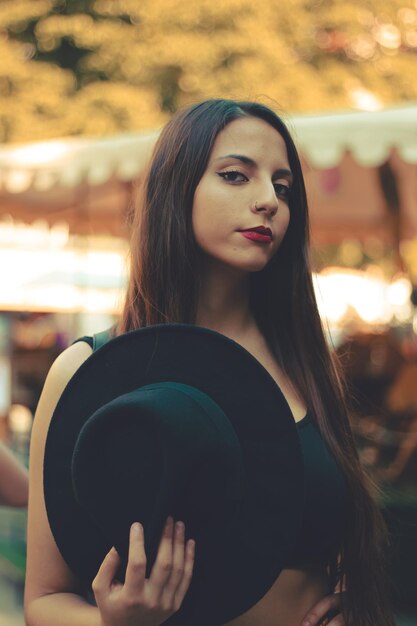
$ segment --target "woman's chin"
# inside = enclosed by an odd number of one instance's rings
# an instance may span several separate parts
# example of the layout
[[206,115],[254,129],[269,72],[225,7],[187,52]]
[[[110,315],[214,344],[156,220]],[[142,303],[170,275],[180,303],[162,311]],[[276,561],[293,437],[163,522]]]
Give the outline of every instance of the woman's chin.
[[242,263],[234,263],[229,265],[237,270],[241,271],[243,273],[254,273],[262,271],[266,266],[270,260],[266,260],[260,261],[259,260],[255,261]]
[[255,273],[263,270],[271,259],[265,256],[262,258],[260,254],[257,259],[254,257],[250,258],[223,257],[211,256],[206,253],[205,257],[206,269],[217,267],[219,269],[234,271],[238,273]]

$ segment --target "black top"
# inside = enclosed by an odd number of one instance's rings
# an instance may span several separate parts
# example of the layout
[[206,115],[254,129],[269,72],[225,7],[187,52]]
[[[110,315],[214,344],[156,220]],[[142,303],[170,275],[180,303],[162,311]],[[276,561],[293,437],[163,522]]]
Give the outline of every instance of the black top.
[[311,411],[297,423],[298,431],[304,457],[305,471],[305,494],[303,520],[296,546],[286,563],[286,567],[293,567],[316,563],[324,563],[337,552],[343,532],[347,511],[347,504],[348,498],[347,485],[343,476],[328,448],[322,438],[318,428],[313,420]]

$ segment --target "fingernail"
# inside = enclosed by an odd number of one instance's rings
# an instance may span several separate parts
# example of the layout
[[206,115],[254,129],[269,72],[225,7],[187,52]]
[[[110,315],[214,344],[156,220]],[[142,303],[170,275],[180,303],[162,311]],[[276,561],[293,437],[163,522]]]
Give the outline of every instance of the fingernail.
[[136,536],[139,536],[141,534],[142,530],[142,525],[138,522],[136,522],[132,524],[132,530]]
[[164,532],[166,536],[170,536],[172,534],[173,530],[173,523],[174,521],[172,517],[170,516],[169,515],[165,523]]

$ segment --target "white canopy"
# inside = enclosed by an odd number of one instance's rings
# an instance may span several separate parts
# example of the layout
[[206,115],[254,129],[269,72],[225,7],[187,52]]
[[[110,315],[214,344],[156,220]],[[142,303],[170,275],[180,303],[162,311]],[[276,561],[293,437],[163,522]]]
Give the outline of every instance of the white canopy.
[[[377,236],[387,227],[386,203],[380,189],[376,167],[390,160],[400,179],[409,232],[417,230],[417,104],[370,112],[348,112],[314,115],[284,116],[302,155],[310,202],[312,227],[319,239],[339,239],[342,233],[363,236],[363,228],[371,228]],[[7,145],[0,148],[0,214],[8,213],[27,221],[40,217],[46,218],[50,223],[57,219],[65,219],[74,231],[106,231],[120,234],[124,232],[121,225],[131,199],[131,182],[139,177],[148,159],[159,132],[155,131],[146,133],[130,133],[101,138],[69,138],[23,145]]]
[[[143,168],[159,133],[155,131],[146,133],[131,133],[101,138],[68,138],[22,145],[7,145],[0,147],[0,188],[10,193],[20,193],[32,187],[38,191],[44,191],[58,184],[68,188],[76,186],[85,181],[93,185],[102,184],[114,176],[123,181],[135,179]],[[396,149],[402,160],[407,163],[417,164],[417,104],[370,112],[353,112],[316,115],[287,116],[286,120],[301,152],[312,165],[319,168],[329,168],[338,165],[347,151],[351,153],[357,163],[363,166],[377,166],[387,160],[392,149]]]
[[358,164],[366,167],[377,166],[387,161],[391,151],[395,148],[402,160],[407,163],[417,164],[417,105],[367,112],[352,112],[316,115],[295,116],[291,125],[294,130],[298,146],[312,165],[319,168],[329,168],[338,165],[348,150]]
[[147,162],[153,145],[159,133],[155,132],[140,134],[133,133],[101,138],[67,138],[21,145],[7,145],[0,148],[0,189],[10,193],[20,193],[30,188],[40,192],[46,191],[56,185],[61,185],[66,188],[79,186],[83,181],[93,185],[99,185],[105,183],[113,176],[122,181],[129,181],[136,178]]

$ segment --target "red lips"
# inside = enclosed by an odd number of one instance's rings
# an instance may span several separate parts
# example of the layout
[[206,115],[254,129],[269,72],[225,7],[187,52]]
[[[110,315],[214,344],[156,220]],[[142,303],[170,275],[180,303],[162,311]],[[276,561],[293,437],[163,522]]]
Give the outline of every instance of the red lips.
[[258,242],[262,243],[267,244],[272,242],[272,230],[268,227],[261,225],[245,229],[240,229],[240,231],[245,238]]
[[248,239],[264,243],[270,243],[272,240],[272,233],[271,229],[262,225],[257,226],[246,229],[241,229],[240,232]]
[[255,226],[257,227],[253,227],[245,229],[241,229],[240,233],[241,232],[256,232],[266,236],[272,237],[272,232],[270,228],[262,226]]

